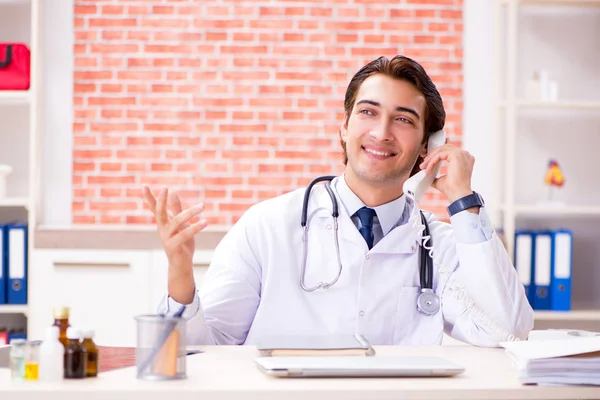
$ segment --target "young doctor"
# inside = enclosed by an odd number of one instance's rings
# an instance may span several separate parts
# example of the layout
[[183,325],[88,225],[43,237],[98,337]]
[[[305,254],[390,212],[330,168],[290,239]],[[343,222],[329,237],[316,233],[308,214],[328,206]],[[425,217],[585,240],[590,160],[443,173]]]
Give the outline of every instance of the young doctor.
[[[205,221],[190,223],[190,219],[202,213],[202,205],[183,210],[176,194],[163,188],[157,198],[145,187],[145,200],[156,217],[158,232],[169,260],[168,289],[158,311],[173,313],[185,304],[188,344],[254,344],[265,335],[317,335],[362,333],[373,345],[418,344],[440,344],[444,332],[459,340],[479,346],[497,346],[500,341],[525,339],[533,326],[533,312],[509,257],[491,224],[480,196],[471,189],[471,177],[474,159],[468,152],[447,143],[427,154],[429,133],[441,130],[446,122],[441,95],[422,67],[409,58],[397,56],[390,60],[382,57],[364,66],[349,82],[344,103],[345,115],[340,134],[346,168],[344,174],[333,179],[329,186],[338,206],[339,217],[336,224],[332,216],[332,199],[324,183],[313,185],[307,205],[306,244],[301,219],[306,188],[302,188],[252,206],[227,233],[215,250],[202,287],[196,289],[192,269],[195,235],[207,225]],[[433,186],[448,198],[450,223],[438,222],[431,213],[424,212],[431,237],[433,268],[428,283],[420,247],[426,235],[417,204],[403,193],[403,182],[420,170],[430,171],[440,161],[447,161],[447,174],[435,180]],[[419,296],[427,291],[425,304]]]

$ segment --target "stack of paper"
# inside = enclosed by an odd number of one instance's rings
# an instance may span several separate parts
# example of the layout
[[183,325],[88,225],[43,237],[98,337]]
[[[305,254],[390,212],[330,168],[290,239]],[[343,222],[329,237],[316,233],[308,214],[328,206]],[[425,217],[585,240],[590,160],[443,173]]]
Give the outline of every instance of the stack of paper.
[[576,385],[600,385],[600,336],[514,342],[505,342],[501,343],[512,358],[518,371],[520,382],[528,384],[551,385],[565,384]]

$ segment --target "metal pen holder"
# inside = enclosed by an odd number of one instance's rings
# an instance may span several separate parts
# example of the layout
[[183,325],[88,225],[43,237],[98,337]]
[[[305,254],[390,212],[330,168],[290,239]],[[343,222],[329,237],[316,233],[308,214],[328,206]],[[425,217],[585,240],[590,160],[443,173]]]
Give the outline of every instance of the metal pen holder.
[[136,317],[137,325],[137,335],[136,356],[137,378],[147,380],[164,380],[183,379],[187,378],[186,373],[186,322],[183,318],[176,316],[152,315],[142,315]]

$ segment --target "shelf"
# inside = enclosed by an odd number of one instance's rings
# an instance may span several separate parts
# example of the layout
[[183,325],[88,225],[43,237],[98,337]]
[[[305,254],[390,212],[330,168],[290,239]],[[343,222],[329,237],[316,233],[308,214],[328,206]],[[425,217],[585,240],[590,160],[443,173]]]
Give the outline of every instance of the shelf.
[[[600,110],[600,101],[587,101],[585,100],[581,101],[569,100],[550,102],[538,102],[534,101],[518,100],[515,107],[523,109],[543,109],[586,110]],[[505,101],[499,103],[499,107],[506,108],[507,104]]]
[[501,5],[505,6],[513,2],[523,6],[558,6],[575,7],[579,7],[600,6],[600,0],[502,0]]
[[[581,206],[567,205],[563,206],[559,205],[535,205],[515,204],[513,208],[516,214],[532,215],[532,216],[536,215],[573,216],[592,216],[596,215],[600,216],[600,206]],[[501,210],[506,210],[506,205],[502,205]]]
[[27,208],[29,207],[29,199],[25,197],[6,197],[8,198],[4,198],[0,199],[0,207],[19,207],[19,206]]
[[546,321],[558,320],[565,321],[600,321],[600,309],[595,310],[591,309],[589,310],[577,310],[565,311],[535,310],[535,320]]
[[27,305],[16,305],[0,304],[0,315],[3,314],[26,314],[27,312]]
[[[30,91],[0,91],[0,104],[28,104],[30,100]],[[2,4],[1,1],[3,0],[0,0],[0,4]]]

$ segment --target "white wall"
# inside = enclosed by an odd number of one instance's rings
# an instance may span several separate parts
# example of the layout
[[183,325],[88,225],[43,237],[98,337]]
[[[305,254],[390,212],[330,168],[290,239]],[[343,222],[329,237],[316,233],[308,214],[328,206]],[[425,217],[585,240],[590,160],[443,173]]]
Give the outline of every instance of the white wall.
[[45,1],[43,11],[43,32],[42,45],[44,49],[44,64],[42,77],[43,95],[41,134],[42,141],[41,154],[42,158],[41,179],[41,214],[38,219],[39,225],[63,225],[70,224],[71,218],[72,188],[72,147],[73,101],[73,0],[62,0],[58,1]]
[[[493,172],[493,126],[495,119],[495,83],[496,66],[494,48],[494,1],[488,0],[464,0],[464,59],[463,64],[464,74],[463,147],[475,156],[475,164],[472,178],[472,188],[483,196],[487,204],[494,208],[496,204],[491,204],[494,195]],[[497,223],[494,215],[490,214],[493,224]]]
[[[73,114],[72,109],[73,87],[73,0],[62,0],[54,2],[45,2],[44,31],[45,60],[43,80],[44,88],[44,96],[42,133],[43,139],[42,155],[43,159],[42,176],[42,214],[38,223],[45,226],[69,225],[71,220],[72,177],[72,130]],[[493,28],[492,1],[464,0],[464,48],[465,52],[464,67],[464,147],[476,156],[476,164],[473,176],[473,188],[491,201],[493,188],[490,177],[492,173],[491,155],[493,150],[490,143],[494,106],[493,82],[489,79],[493,74]]]
[[[10,165],[13,169],[13,173],[7,177],[7,197],[25,197],[29,195],[29,113],[29,106],[25,102],[21,104],[2,104],[0,108],[0,164]],[[0,39],[7,42],[23,43],[31,47],[31,33],[29,21],[30,17],[30,8],[29,4],[12,3],[0,4]],[[10,23],[13,21],[24,21],[18,24]],[[2,208],[0,214],[7,214]],[[8,214],[14,213],[14,209],[11,209]],[[2,216],[1,220],[8,221]]]

